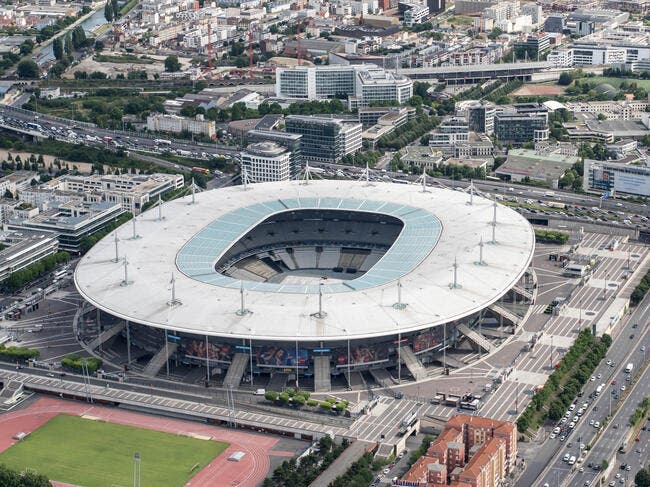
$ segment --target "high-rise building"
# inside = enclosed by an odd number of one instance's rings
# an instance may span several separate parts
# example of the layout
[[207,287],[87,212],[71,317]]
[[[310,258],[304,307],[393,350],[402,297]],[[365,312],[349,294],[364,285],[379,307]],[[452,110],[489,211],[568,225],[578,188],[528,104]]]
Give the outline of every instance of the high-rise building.
[[306,160],[335,163],[348,154],[356,152],[362,148],[362,124],[357,122],[350,122],[340,119],[295,115],[291,115],[286,118],[285,125],[287,133],[302,134],[301,145],[302,157]]
[[549,136],[548,119],[548,110],[541,104],[529,103],[531,104],[516,104],[505,108],[495,114],[494,123],[494,135],[501,143],[523,143],[532,141],[535,142],[547,140]]
[[429,13],[434,14],[439,13],[445,10],[446,6],[446,1],[444,0],[427,0],[427,4],[429,8]]
[[413,96],[413,82],[405,76],[387,71],[375,65],[355,65],[343,66],[332,66],[280,68],[276,71],[276,93],[277,97],[313,100],[334,99],[347,99],[351,109],[369,105],[373,102],[395,101],[401,105]]
[[249,145],[241,154],[241,159],[242,169],[245,169],[248,177],[252,182],[268,182],[289,180],[291,176],[290,152],[285,148],[273,142],[259,142]]

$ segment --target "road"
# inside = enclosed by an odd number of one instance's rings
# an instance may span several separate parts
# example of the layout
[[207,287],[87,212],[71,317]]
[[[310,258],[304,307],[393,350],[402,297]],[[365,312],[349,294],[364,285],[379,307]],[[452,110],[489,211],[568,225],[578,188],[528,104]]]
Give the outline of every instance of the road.
[[[587,445],[592,443],[598,431],[589,423],[593,420],[602,423],[620,399],[616,399],[612,391],[620,391],[621,385],[627,384],[622,370],[629,361],[639,365],[644,357],[639,347],[643,344],[650,347],[650,327],[646,326],[650,313],[650,296],[648,296],[636,309],[625,325],[616,335],[607,355],[594,372],[595,380],[587,383],[583,390],[584,396],[576,400],[577,408],[582,404],[588,402],[588,407],[574,429],[562,443],[559,438],[549,439],[536,451],[535,459],[530,459],[526,470],[517,485],[530,485],[541,486],[545,483],[557,485],[558,479],[563,482],[569,473],[569,467],[563,460],[564,453],[570,453],[578,458],[580,451],[580,443]],[[607,384],[602,393],[594,399],[588,398],[601,383]],[[634,400],[629,401],[624,397],[623,410],[636,407]],[[619,423],[619,433],[624,433],[626,421],[620,421],[620,416],[613,424]],[[603,456],[591,461],[598,463],[609,456]],[[615,368],[606,364],[607,359],[615,362]],[[539,475],[539,466],[546,466]],[[640,323],[639,328],[633,328],[635,323]],[[617,381],[615,386],[610,385],[613,380]],[[621,444],[614,445],[614,450]],[[633,333],[635,338],[629,339]],[[587,480],[586,475],[581,481]],[[616,397],[622,397],[617,392]]]

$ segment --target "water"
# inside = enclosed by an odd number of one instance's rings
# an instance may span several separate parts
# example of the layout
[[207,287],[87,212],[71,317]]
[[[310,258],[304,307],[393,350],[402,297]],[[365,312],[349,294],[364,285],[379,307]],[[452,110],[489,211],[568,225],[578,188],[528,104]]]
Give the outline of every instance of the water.
[[[92,15],[81,23],[81,25],[84,29],[87,35],[91,35],[94,28],[107,22],[107,21],[104,15],[104,9],[101,8]],[[42,50],[37,64],[42,65],[54,59],[52,43],[51,43]]]

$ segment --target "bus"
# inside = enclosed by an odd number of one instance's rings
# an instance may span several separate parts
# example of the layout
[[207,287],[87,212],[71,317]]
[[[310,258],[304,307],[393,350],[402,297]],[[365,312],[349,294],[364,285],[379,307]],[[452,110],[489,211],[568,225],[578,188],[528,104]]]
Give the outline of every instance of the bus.
[[162,145],[171,146],[171,141],[163,139],[155,139],[154,141],[156,145]]
[[192,172],[208,175],[210,174],[210,170],[206,168],[200,167],[192,167]]
[[482,404],[480,399],[470,394],[469,394],[462,397],[459,404],[459,408],[467,410],[476,411],[481,408]]
[[400,425],[398,433],[400,435],[405,435],[407,431],[415,425],[418,420],[417,417],[416,411],[413,411],[403,419]]
[[68,271],[65,268],[54,272],[53,272],[52,276],[54,281],[57,281],[65,277]]
[[548,207],[560,209],[566,209],[566,204],[564,203],[559,202],[555,201],[549,201],[545,203]]
[[42,129],[41,125],[36,123],[28,122],[26,125],[27,128],[31,130],[42,131]]

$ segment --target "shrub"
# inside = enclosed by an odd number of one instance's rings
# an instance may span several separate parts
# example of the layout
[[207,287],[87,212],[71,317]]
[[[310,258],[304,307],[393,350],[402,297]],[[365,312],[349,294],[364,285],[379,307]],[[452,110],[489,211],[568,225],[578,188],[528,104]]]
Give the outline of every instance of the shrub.
[[307,406],[315,407],[319,405],[319,402],[316,400],[311,399],[307,400]]
[[279,394],[275,391],[274,391],[268,390],[270,391],[266,391],[264,395],[265,399],[269,401],[274,402],[278,400]]
[[70,354],[60,361],[62,366],[75,372],[83,372],[83,366],[85,362],[87,369],[89,374],[94,373],[102,367],[103,361],[100,359],[95,357],[87,358],[83,358],[75,354]]
[[31,349],[24,347],[18,347],[14,346],[6,347],[3,343],[0,346],[0,358],[12,361],[12,362],[17,360],[26,361],[30,359],[38,359],[40,355],[40,351],[36,349]]

